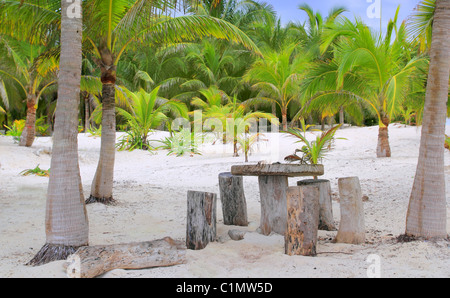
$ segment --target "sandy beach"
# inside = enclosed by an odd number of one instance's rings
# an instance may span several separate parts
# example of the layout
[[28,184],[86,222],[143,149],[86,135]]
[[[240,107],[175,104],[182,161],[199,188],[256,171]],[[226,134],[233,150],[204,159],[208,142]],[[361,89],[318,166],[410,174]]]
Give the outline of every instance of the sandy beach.
[[[376,159],[377,127],[349,127],[338,131],[336,140],[335,147],[323,162],[325,169],[323,178],[331,181],[333,200],[333,211],[336,224],[340,219],[337,180],[342,177],[359,176],[362,192],[369,199],[364,202],[366,241],[363,245],[353,245],[332,243],[336,231],[319,231],[318,252],[317,257],[289,256],[284,253],[284,238],[280,235],[263,236],[257,232],[260,218],[259,190],[256,177],[244,177],[249,223],[248,227],[224,226],[220,201],[217,206],[217,241],[198,251],[187,250],[187,263],[171,267],[136,270],[112,270],[101,277],[266,277],[270,278],[287,277],[367,277],[368,256],[375,254],[380,257],[381,277],[450,277],[450,241],[398,243],[395,238],[405,231],[406,212],[418,158],[420,128],[394,124],[389,129],[392,158]],[[156,240],[167,236],[184,241],[186,232],[186,194],[189,189],[219,193],[218,174],[230,171],[231,165],[244,164],[244,156],[234,157],[220,148],[219,141],[215,145],[207,144],[199,149],[203,155],[167,156],[167,151],[121,151],[116,153],[114,196],[118,203],[115,207],[95,203],[87,206],[90,229],[90,245],[112,244]],[[66,277],[63,260],[37,267],[24,266],[45,243],[45,206],[48,177],[20,176],[21,171],[39,166],[44,170],[50,167],[51,155],[43,149],[52,147],[52,137],[38,137],[31,148],[20,147],[9,137],[0,136],[0,277]],[[89,195],[91,183],[97,166],[101,140],[82,133],[79,137],[79,152],[80,168],[85,196]],[[268,139],[278,139],[280,143],[277,161],[272,155],[270,162],[282,161],[285,156],[292,154],[298,145],[289,136],[265,134]],[[447,231],[450,231],[450,151],[445,151],[445,161],[447,204]],[[247,231],[242,241],[231,240],[228,235],[230,228]],[[252,164],[268,157],[256,152],[249,157]],[[150,139],[162,139],[166,132],[155,132]],[[294,186],[299,178],[290,178],[289,184]],[[261,150],[268,144],[261,143]],[[450,127],[446,131],[450,136]]]

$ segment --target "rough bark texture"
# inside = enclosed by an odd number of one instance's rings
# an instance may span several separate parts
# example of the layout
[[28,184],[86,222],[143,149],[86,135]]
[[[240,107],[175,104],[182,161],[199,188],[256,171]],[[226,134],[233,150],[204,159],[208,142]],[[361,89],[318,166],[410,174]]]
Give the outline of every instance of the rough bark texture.
[[286,193],[288,186],[288,177],[284,176],[258,176],[259,184],[261,207],[260,230],[263,235],[268,235],[272,232],[284,235],[286,228],[287,209],[286,200]]
[[163,267],[186,263],[186,248],[182,242],[167,237],[163,239],[145,242],[99,246],[88,246],[79,248],[75,253],[68,258],[67,271],[68,276],[72,278],[93,278],[115,269],[141,269],[157,267]]
[[187,249],[198,250],[205,248],[209,242],[212,242],[216,240],[216,214],[217,194],[212,193],[192,191],[188,191],[187,198],[187,222],[186,243]]
[[36,96],[33,94],[28,94],[27,97],[27,113],[25,126],[20,138],[19,146],[22,146],[31,147],[33,143],[35,138],[36,120]]
[[81,18],[69,18],[66,13],[70,3],[62,0],[61,41],[60,68],[59,75],[58,91],[51,163],[46,209],[45,229],[46,233],[46,244],[29,264],[37,265],[67,257],[66,253],[77,247],[88,245],[88,220],[84,200],[78,160],[78,145],[77,141],[78,133],[78,110],[80,86],[82,53],[81,48],[82,26]]
[[445,128],[449,82],[450,56],[450,0],[437,0],[433,25],[432,40],[430,52],[430,63],[426,94],[421,139],[417,169],[410,198],[406,221],[406,234],[410,236],[430,238],[447,238],[447,220],[445,187],[444,150],[443,143],[445,139]]
[[361,189],[359,179],[358,177],[350,177],[348,178],[341,178],[338,180],[340,200],[340,209],[341,217],[338,232],[335,241],[339,243],[359,244],[363,244],[365,240],[365,233],[364,212]]
[[308,179],[306,180],[302,180],[297,182],[297,186],[310,185],[316,185],[319,189],[319,222],[318,229],[321,230],[333,231],[336,230],[336,227],[333,216],[332,204],[331,191],[331,185],[329,180],[321,179]]
[[236,176],[229,173],[220,173],[219,175],[219,179],[220,197],[222,206],[224,225],[248,226],[247,207],[246,200],[244,192],[243,181],[243,176]]
[[87,203],[93,203],[97,202],[107,204],[114,204],[113,191],[114,166],[115,160],[115,153],[116,133],[115,128],[116,124],[115,107],[115,89],[114,84],[110,83],[104,84],[102,90],[102,118],[101,145],[99,161],[95,175],[92,183],[90,196],[86,202]]
[[388,129],[389,125],[389,120],[387,117],[383,117],[382,122],[384,126],[379,126],[378,140],[377,147],[377,157],[380,158],[387,157],[391,157],[391,151],[389,141]]
[[282,120],[283,130],[286,131],[288,130],[288,123],[287,116],[287,112],[285,109],[282,114]]
[[344,109],[342,106],[339,111],[339,124],[341,125],[340,129],[342,129],[344,127],[345,121],[345,116]]
[[302,185],[304,186],[289,187],[287,191],[287,229],[285,235],[285,254],[292,255],[315,256],[316,252],[318,232],[319,212],[319,189],[317,185]]

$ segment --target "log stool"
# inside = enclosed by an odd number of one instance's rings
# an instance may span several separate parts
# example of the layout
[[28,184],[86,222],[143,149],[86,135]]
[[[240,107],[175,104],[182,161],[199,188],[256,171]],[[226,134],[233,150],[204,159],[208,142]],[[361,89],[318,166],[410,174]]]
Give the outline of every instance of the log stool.
[[331,188],[330,181],[325,179],[307,179],[296,182],[298,186],[313,185],[319,187],[319,223],[318,230],[335,231],[336,228],[333,217],[332,204],[331,192]]
[[222,204],[222,208],[224,224],[227,225],[248,226],[247,208],[246,201],[243,184],[243,176],[238,176],[232,175],[231,172],[227,172],[219,174],[219,178],[220,198]]
[[216,213],[217,195],[213,193],[193,191],[188,191],[187,196],[187,222],[186,243],[187,249],[198,250],[205,248],[208,243],[216,240]]
[[338,179],[339,192],[340,198],[340,208],[341,218],[337,235],[334,242],[354,244],[363,244],[365,241],[365,233],[364,212],[360,182],[358,177],[349,177],[347,178],[342,178]]
[[287,191],[287,229],[285,235],[285,254],[292,255],[315,256],[317,243],[318,233],[319,211],[319,188],[315,185],[302,185],[304,186],[289,187]]

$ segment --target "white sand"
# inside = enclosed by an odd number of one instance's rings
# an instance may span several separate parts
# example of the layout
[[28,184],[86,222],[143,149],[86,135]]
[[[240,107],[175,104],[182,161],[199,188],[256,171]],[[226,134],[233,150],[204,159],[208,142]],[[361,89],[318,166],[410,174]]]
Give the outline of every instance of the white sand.
[[[337,135],[348,140],[336,140],[336,147],[324,162],[325,168],[324,178],[332,180],[333,210],[336,222],[340,220],[338,199],[337,178],[357,175],[360,179],[363,193],[370,198],[365,204],[366,244],[360,245],[332,244],[336,232],[319,231],[318,257],[288,256],[284,254],[284,238],[279,235],[264,236],[257,233],[260,213],[258,185],[255,177],[244,177],[250,225],[246,227],[224,226],[220,202],[218,204],[218,242],[210,243],[203,251],[187,251],[188,263],[178,266],[140,270],[116,270],[106,273],[105,277],[366,277],[369,264],[366,260],[370,254],[380,255],[381,277],[450,277],[450,248],[449,241],[397,243],[394,238],[404,233],[406,212],[417,161],[420,136],[420,129],[393,124],[390,128],[390,140],[393,158],[377,159],[375,155],[378,127],[342,129]],[[243,156],[237,158],[215,152],[223,145],[202,147],[203,155],[177,157],[167,156],[165,151],[159,151],[155,154],[139,150],[118,152],[116,156],[114,196],[119,202],[118,206],[91,205],[87,207],[90,225],[90,244],[95,245],[154,240],[167,236],[184,241],[186,230],[186,194],[188,190],[218,192],[218,173],[230,171],[231,165],[244,163]],[[44,218],[48,178],[18,175],[22,170],[33,168],[39,164],[44,170],[50,167],[50,155],[43,153],[38,156],[34,153],[37,149],[51,146],[51,138],[37,138],[32,148],[19,147],[10,137],[0,136],[0,277],[66,277],[62,260],[38,267],[24,266],[45,243]],[[90,185],[96,169],[101,139],[79,134],[80,166],[85,196],[89,195]],[[250,163],[266,159],[275,162],[292,153],[296,147],[292,139],[283,135],[277,160],[256,154],[250,157]],[[450,202],[450,152],[446,151],[445,165],[447,186],[447,202]],[[227,234],[229,229],[248,230],[243,241],[232,241]],[[152,140],[160,138],[165,134],[161,132],[152,136]],[[295,185],[297,179],[290,179],[290,184]],[[450,232],[450,218],[446,229]],[[446,213],[450,216],[450,207]]]

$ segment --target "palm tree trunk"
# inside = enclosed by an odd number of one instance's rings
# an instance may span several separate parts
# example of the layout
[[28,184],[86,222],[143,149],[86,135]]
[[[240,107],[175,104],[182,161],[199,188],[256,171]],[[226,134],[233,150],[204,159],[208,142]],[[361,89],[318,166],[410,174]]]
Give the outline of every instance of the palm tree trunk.
[[418,163],[406,218],[406,235],[415,237],[436,238],[447,238],[446,225],[447,227],[446,205],[444,160],[444,150],[445,130],[448,90],[448,83],[450,64],[450,36],[448,28],[450,28],[450,0],[437,0],[433,26],[432,41],[430,52],[430,64],[423,117],[422,132]]
[[345,123],[344,110],[343,106],[342,108],[341,106],[339,113],[339,123],[341,126],[340,128],[342,129]]
[[51,169],[48,187],[45,228],[46,234],[46,243],[38,253],[28,264],[33,265],[41,265],[52,261],[65,259],[79,247],[88,245],[88,219],[83,197],[83,193],[78,160],[78,143],[77,139],[78,111],[80,88],[82,49],[81,51],[82,23],[82,18],[69,18],[67,14],[69,5],[75,5],[61,0],[62,15],[61,26],[61,47],[57,105],[51,164]]
[[381,121],[383,125],[380,124],[379,129],[378,137],[377,150],[377,157],[380,158],[387,157],[391,157],[391,151],[389,141],[388,128],[390,121],[388,117],[384,116]]
[[90,127],[90,106],[90,94],[88,93],[86,93],[84,97],[84,133],[88,133],[87,132]]
[[92,183],[90,197],[86,200],[86,204],[98,202],[106,204],[114,204],[113,191],[113,185],[115,154],[116,130],[115,95],[116,67],[114,64],[114,55],[105,45],[100,48],[101,60],[97,63],[101,70],[102,94],[102,118],[101,147],[99,161],[95,175]]
[[286,131],[288,130],[287,112],[287,108],[285,108],[284,110],[283,108],[282,115],[282,120],[283,130]]
[[20,139],[19,146],[22,146],[31,147],[33,143],[35,138],[35,134],[36,112],[36,95],[31,92],[28,93],[26,102],[27,104],[27,112],[26,123]]
[[115,159],[116,126],[115,103],[115,85],[112,83],[103,83],[102,92],[102,120],[101,143],[100,157],[96,172],[92,184],[90,197],[86,200],[86,204],[98,202],[106,204],[114,204],[115,202],[112,194],[113,190],[114,165]]

